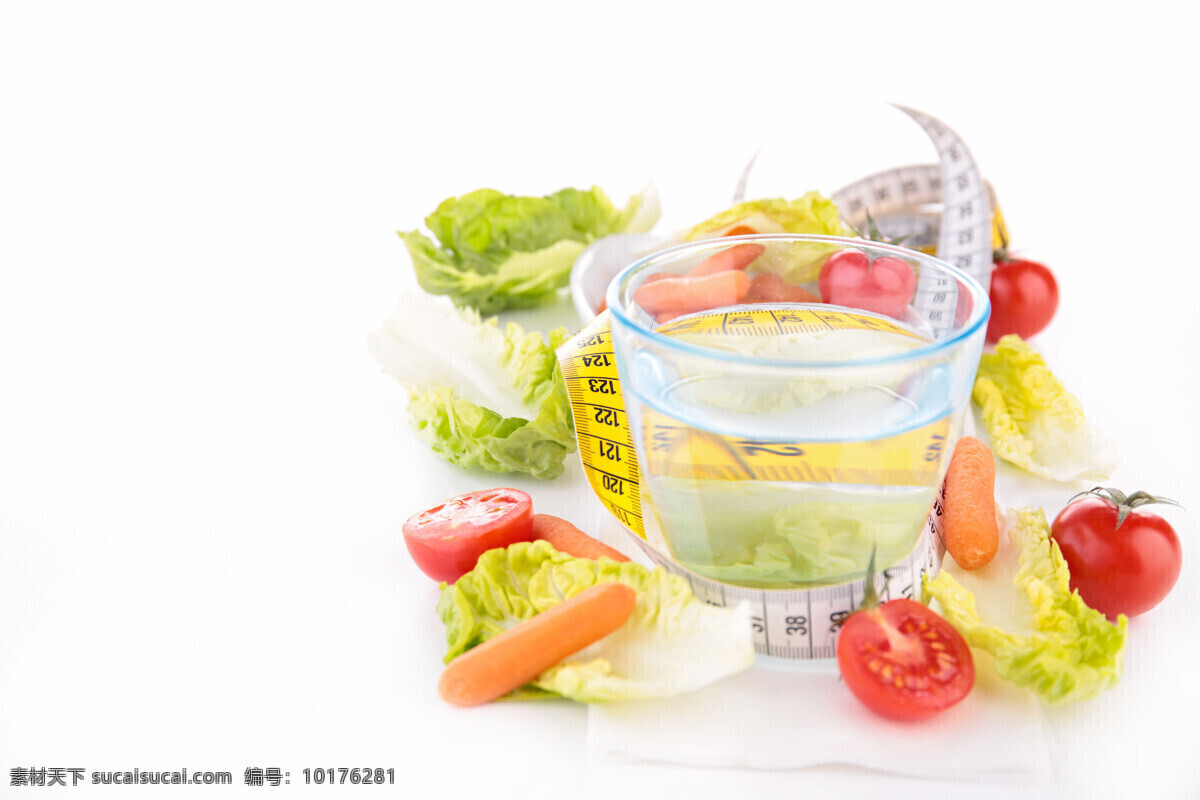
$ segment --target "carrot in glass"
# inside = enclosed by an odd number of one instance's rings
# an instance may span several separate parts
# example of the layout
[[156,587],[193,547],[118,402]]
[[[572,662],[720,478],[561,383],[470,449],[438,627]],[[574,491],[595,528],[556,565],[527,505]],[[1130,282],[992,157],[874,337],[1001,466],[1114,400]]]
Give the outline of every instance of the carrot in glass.
[[765,251],[765,246],[757,243],[744,243],[727,248],[705,258],[688,272],[688,277],[698,277],[731,270],[744,270]]
[[633,299],[647,313],[653,316],[666,311],[689,313],[739,303],[749,291],[750,278],[741,270],[730,270],[699,277],[674,277],[643,284],[634,292]]
[[620,628],[632,614],[636,601],[636,593],[630,586],[620,583],[603,583],[595,585],[474,647],[450,662],[439,680],[439,694],[446,701],[457,706],[474,706],[492,701],[522,686],[561,661]]
[[819,296],[803,287],[784,281],[782,277],[775,273],[765,272],[756,275],[752,278],[746,299],[747,303],[769,302],[818,303],[822,302]]

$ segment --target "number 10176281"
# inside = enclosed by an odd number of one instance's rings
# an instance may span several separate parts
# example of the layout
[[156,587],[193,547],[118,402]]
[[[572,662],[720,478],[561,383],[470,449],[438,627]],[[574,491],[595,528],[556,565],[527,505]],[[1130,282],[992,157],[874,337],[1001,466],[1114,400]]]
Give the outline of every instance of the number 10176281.
[[395,768],[329,768],[306,768],[302,770],[305,784],[395,784]]

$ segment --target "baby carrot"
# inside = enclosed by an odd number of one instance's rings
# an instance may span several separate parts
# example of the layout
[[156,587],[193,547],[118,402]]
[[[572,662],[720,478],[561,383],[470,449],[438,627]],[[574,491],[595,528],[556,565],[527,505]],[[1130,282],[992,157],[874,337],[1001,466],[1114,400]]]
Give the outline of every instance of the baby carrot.
[[729,270],[698,277],[674,277],[643,284],[634,292],[633,299],[649,314],[653,316],[665,311],[688,313],[739,303],[749,291],[750,278],[741,270]]
[[985,443],[975,437],[965,436],[959,439],[952,454],[945,480],[945,494],[943,506],[943,530],[946,548],[960,567],[971,570],[983,567],[995,556],[999,545],[999,528],[995,513],[995,487],[996,469],[993,454]]
[[818,303],[822,302],[819,296],[803,287],[784,281],[782,277],[775,273],[763,272],[754,276],[751,282],[746,300],[747,303],[762,302]]
[[738,225],[721,235],[724,236],[729,236],[752,235],[758,233],[755,229],[746,225]]
[[609,582],[597,584],[476,646],[450,662],[439,680],[439,694],[446,701],[457,706],[474,706],[492,701],[522,686],[561,661],[620,628],[632,614],[636,601],[636,592],[626,584]]
[[547,541],[555,550],[579,558],[597,559],[601,557],[606,557],[622,562],[629,561],[629,557],[588,535],[571,523],[558,517],[546,514],[535,514],[532,519],[533,529],[533,538]]
[[689,271],[688,277],[699,277],[729,270],[743,270],[763,253],[765,249],[764,245],[753,243],[744,243],[727,248],[707,257]]

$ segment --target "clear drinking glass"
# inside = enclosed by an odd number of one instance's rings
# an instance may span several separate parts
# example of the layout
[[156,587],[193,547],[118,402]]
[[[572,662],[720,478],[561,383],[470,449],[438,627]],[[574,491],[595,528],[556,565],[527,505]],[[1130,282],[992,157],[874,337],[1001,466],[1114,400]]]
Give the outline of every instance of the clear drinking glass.
[[[988,295],[974,280],[950,265],[922,252],[864,240],[819,236],[771,234],[696,241],[653,254],[625,269],[607,289],[615,354],[638,459],[646,518],[655,520],[673,560],[690,571],[718,581],[759,588],[808,588],[862,578],[873,549],[878,570],[900,562],[916,547],[968,407],[989,314]],[[757,253],[742,274],[698,285],[697,274],[713,267],[712,255],[731,260],[738,246],[740,258]],[[819,302],[823,271],[841,283],[840,305]],[[911,269],[912,285],[886,286],[901,271],[895,260]],[[732,292],[704,294],[718,284],[733,286]],[[688,278],[645,290],[663,278]]]

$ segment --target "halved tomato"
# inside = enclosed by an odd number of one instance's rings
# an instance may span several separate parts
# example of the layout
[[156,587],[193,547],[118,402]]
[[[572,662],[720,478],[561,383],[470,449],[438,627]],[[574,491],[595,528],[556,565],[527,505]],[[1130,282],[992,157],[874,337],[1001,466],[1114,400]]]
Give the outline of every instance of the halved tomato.
[[486,551],[533,538],[532,503],[529,495],[517,489],[499,488],[468,493],[447,500],[408,519],[403,526],[403,533],[408,551],[420,569],[433,579],[452,583],[474,567],[480,555]]
[[860,701],[877,713],[894,719],[911,720],[923,718],[956,704],[969,693],[975,682],[975,669],[969,646],[952,625],[926,606],[906,598],[898,598],[878,606],[857,611],[845,620],[837,640],[837,658],[844,682]]

